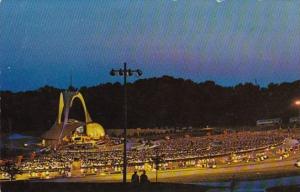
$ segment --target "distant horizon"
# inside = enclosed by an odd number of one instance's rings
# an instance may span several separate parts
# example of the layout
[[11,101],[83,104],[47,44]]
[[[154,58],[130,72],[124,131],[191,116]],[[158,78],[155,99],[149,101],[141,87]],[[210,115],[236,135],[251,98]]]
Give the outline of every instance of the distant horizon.
[[[162,76],[158,76],[143,78],[139,78],[129,77],[128,79],[128,83],[133,83],[140,80],[147,80],[155,78],[160,79],[158,78],[169,77],[176,79],[190,80],[191,81],[198,84],[204,83],[210,81],[214,82],[217,85],[224,87],[234,87],[241,84],[245,84],[250,83],[254,85],[258,86],[261,88],[267,88],[270,84],[274,84],[293,83],[299,81],[300,81],[300,77],[299,79],[291,80],[291,81],[271,82],[267,83],[269,84],[263,85],[259,84],[259,81],[257,80],[252,81],[238,82],[234,84],[230,85],[224,85],[214,80],[210,79],[205,80],[201,81],[196,81],[192,79],[189,78],[177,77],[170,75],[160,75]],[[35,91],[41,88],[48,86],[57,89],[67,90],[70,86],[71,85],[70,83],[65,86],[66,87],[61,87],[54,85],[49,84],[45,84],[41,86],[35,88],[29,89],[18,90],[0,89],[1,92],[9,91],[14,93],[31,91]],[[111,84],[120,83],[122,86],[123,84],[122,78],[117,76],[115,81],[99,82],[98,84],[90,85],[83,85],[79,86],[75,85],[72,83],[72,87],[79,89],[83,87],[88,87],[86,88],[94,87],[111,83]]]

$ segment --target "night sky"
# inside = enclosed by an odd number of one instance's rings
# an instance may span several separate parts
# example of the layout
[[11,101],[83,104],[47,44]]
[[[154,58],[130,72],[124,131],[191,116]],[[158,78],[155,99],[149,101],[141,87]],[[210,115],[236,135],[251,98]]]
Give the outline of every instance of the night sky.
[[[125,60],[132,69],[139,68],[144,72],[143,78],[167,75],[189,79],[199,82],[211,79],[221,85],[230,86],[240,83],[257,81],[260,85],[265,86],[272,82],[294,81],[300,79],[300,0],[162,0],[30,0],[0,0],[0,40],[1,90],[11,90],[15,91],[36,89],[47,84],[56,87],[65,88],[69,85],[70,74],[73,73],[73,83],[76,87],[96,85],[100,83],[113,82],[121,78],[109,77],[110,68],[120,68]],[[132,80],[138,79],[132,76]]]

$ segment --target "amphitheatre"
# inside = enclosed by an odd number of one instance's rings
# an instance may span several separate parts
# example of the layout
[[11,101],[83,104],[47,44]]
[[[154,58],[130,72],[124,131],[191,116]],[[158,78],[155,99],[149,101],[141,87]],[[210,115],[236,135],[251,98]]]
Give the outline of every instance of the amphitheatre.
[[[146,129],[133,129],[129,135],[127,146],[128,170],[127,180],[134,170],[141,171],[146,170],[152,183],[158,179],[163,182],[174,182],[193,183],[203,181],[229,180],[235,176],[237,168],[239,172],[239,179],[257,179],[258,175],[267,178],[271,175],[279,175],[299,174],[299,170],[294,166],[299,156],[299,142],[300,134],[299,129],[285,130],[276,127],[266,130],[252,130],[234,131],[229,129],[219,130],[212,128],[195,129],[191,127],[179,129],[156,129],[152,130]],[[53,126],[41,136],[40,152],[29,158],[25,158],[18,164],[22,174],[15,175],[17,180],[40,179],[48,179],[67,182],[121,182],[123,159],[122,160],[123,150],[122,135],[116,131],[107,133],[99,123],[93,122],[81,93],[68,90],[60,93],[59,99],[57,119]],[[85,121],[83,122],[73,119],[69,119],[69,114],[75,99],[79,99],[84,112]],[[2,173],[2,179],[7,176]]]

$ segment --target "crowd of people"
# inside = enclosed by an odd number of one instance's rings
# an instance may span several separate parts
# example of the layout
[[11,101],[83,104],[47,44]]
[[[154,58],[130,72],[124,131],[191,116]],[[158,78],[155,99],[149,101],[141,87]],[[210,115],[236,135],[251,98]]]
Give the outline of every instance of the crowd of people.
[[[161,162],[169,162],[175,164],[180,167],[182,162],[186,160],[192,165],[201,164],[216,164],[215,158],[219,156],[229,156],[229,155],[255,151],[280,145],[283,143],[284,139],[288,137],[289,133],[280,130],[276,131],[272,130],[273,131],[258,131],[254,132],[246,131],[227,133],[217,135],[195,136],[190,135],[185,137],[177,137],[148,141],[146,145],[138,142],[131,144],[131,146],[144,146],[139,148],[135,147],[128,149],[128,165],[136,168],[145,169],[145,162],[154,167],[155,160],[158,156]],[[89,169],[95,171],[107,169],[116,171],[121,170],[123,162],[123,150],[114,148],[110,146],[105,147],[101,146],[101,147],[92,151],[77,150],[61,150],[51,151],[47,153],[37,155],[35,158],[23,161],[20,165],[20,169],[25,172],[48,170],[68,170],[72,168],[72,163],[76,161],[80,162],[82,169]],[[188,163],[183,164],[188,166]]]

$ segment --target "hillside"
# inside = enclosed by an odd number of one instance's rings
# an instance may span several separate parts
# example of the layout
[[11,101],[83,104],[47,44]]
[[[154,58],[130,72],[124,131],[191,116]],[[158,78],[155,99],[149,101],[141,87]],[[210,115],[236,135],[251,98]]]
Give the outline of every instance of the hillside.
[[[250,83],[240,84],[233,87],[223,87],[211,81],[196,83],[190,80],[178,79],[168,76],[163,77],[138,80],[133,83],[128,84],[128,127],[132,128],[139,127],[157,127],[192,126],[197,127],[209,125],[212,126],[228,126],[255,125],[255,121],[258,119],[282,117],[284,121],[289,117],[298,115],[298,109],[291,104],[295,99],[300,97],[300,80],[290,83],[270,84],[266,89]],[[63,90],[48,86],[38,89],[38,90],[14,93],[9,91],[1,91],[1,127],[3,132],[13,131],[22,132],[30,132],[39,134],[49,129],[56,119],[58,108],[59,93]],[[102,124],[106,129],[119,128],[123,126],[123,92],[122,85],[118,83],[113,84],[107,83],[92,87],[83,87],[78,90],[84,95],[87,106],[93,120]],[[70,113],[70,117],[83,120],[84,118],[80,103],[76,101]]]

